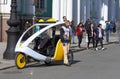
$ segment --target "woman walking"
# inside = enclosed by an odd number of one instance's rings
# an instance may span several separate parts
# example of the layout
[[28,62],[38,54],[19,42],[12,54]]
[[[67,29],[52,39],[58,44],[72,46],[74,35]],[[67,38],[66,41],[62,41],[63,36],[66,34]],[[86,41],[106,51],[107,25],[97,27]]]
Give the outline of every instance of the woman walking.
[[103,46],[103,42],[104,30],[103,31],[102,26],[103,25],[99,24],[96,32],[96,50],[98,50],[98,48],[97,48],[99,41],[101,45],[101,49],[104,50]]
[[83,23],[79,23],[79,24],[76,29],[76,33],[78,38],[78,46],[80,49],[82,40],[83,32],[85,32],[85,29],[84,28]]

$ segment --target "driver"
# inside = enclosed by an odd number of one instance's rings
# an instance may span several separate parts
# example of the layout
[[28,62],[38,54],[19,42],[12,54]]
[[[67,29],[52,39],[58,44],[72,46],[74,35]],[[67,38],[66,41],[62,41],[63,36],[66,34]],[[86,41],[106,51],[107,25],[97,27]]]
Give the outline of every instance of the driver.
[[68,55],[67,57],[68,53],[70,44],[70,38],[69,40],[70,32],[69,25],[70,27],[69,23],[70,25],[69,21],[66,21],[64,25],[64,26],[61,27],[60,32],[60,38],[62,42],[63,46],[64,54],[64,65],[69,66],[70,66],[69,62],[68,61]]

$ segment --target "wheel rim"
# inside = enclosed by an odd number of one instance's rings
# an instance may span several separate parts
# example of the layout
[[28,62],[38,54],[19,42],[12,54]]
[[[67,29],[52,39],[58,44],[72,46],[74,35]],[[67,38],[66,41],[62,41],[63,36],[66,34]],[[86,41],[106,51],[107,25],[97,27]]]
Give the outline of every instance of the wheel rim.
[[16,62],[18,68],[20,68],[20,69],[25,67],[26,63],[26,59],[25,55],[24,55],[20,53],[20,54],[17,55]]

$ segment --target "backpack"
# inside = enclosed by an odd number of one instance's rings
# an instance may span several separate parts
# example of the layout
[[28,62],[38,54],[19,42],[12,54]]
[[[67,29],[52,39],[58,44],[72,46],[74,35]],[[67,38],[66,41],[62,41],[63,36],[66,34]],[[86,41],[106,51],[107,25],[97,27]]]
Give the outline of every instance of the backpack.
[[114,24],[111,23],[109,26],[110,29],[113,29],[114,28]]
[[113,33],[117,32],[116,31],[116,24],[114,22]]

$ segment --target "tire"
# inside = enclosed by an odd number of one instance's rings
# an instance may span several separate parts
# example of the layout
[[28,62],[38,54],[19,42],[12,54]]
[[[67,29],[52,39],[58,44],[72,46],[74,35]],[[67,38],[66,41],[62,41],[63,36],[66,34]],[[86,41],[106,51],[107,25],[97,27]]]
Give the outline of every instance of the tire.
[[48,66],[51,65],[51,61],[48,62],[48,61],[43,62]]
[[74,57],[73,53],[70,49],[69,51],[68,56],[69,65],[71,65],[73,63]]
[[17,53],[15,59],[15,63],[18,69],[23,69],[26,65],[27,62],[26,57],[23,53]]

